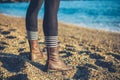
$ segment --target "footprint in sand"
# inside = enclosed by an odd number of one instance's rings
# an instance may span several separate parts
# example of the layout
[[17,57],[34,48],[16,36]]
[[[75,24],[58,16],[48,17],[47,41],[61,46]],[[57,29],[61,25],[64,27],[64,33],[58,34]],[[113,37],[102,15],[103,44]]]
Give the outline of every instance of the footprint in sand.
[[2,67],[3,67],[9,71],[12,72],[18,72],[22,70],[25,66],[24,67],[25,61],[24,63],[23,59],[16,55],[5,53],[0,53],[0,62],[2,62]]
[[10,34],[10,31],[2,31],[1,33],[2,35],[6,35]]
[[108,71],[111,72],[116,72],[116,69],[114,67],[112,62],[107,62],[100,60],[96,60],[95,64],[98,66],[102,67],[103,68],[108,68]]
[[106,53],[107,55],[111,55],[116,59],[120,60],[120,55],[112,53]]
[[74,54],[72,54],[68,51],[60,51],[60,54],[66,54],[62,56],[62,58],[66,58],[72,56]]
[[90,72],[87,67],[83,66],[77,66],[77,71],[74,76],[73,78],[79,80],[88,80],[89,78],[89,74]]
[[0,50],[4,50],[5,48],[5,46],[0,46]]
[[19,47],[18,52],[20,52],[24,51],[25,48],[20,48]]
[[21,42],[18,43],[20,44],[25,44],[26,42],[25,41],[21,41]]
[[15,29],[9,29],[9,31],[11,31],[15,32],[17,30]]
[[93,59],[104,59],[106,58],[98,54],[94,53],[91,54],[89,54],[89,57]]
[[84,65],[89,68],[92,68],[98,70],[98,68],[94,65],[87,63]]
[[0,42],[0,50],[4,50],[6,47],[6,45],[10,45],[8,43],[1,41]]
[[1,40],[0,45],[10,45],[8,43],[2,41]]
[[6,80],[28,80],[27,75],[28,74],[16,74],[16,75],[8,77]]
[[15,36],[8,36],[5,38],[10,39],[15,39],[17,37]]

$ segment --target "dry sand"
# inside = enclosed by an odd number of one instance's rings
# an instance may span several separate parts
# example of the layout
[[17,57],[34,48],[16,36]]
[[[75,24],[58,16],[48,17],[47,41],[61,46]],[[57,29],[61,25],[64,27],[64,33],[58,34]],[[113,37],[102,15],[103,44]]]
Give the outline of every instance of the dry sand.
[[[74,80],[120,80],[120,33],[107,32],[103,31],[97,30],[88,29],[75,26],[62,23],[59,23],[59,37],[60,55],[65,62],[74,67],[75,67],[75,69],[70,71],[64,72],[65,73],[61,72],[48,73],[44,71],[45,61],[40,61],[34,62],[30,61],[28,57],[29,53],[29,48],[26,35],[25,24],[25,20],[24,18],[20,18],[7,16],[0,14],[0,80]],[[46,55],[46,51],[44,42],[44,38],[42,30],[42,20],[39,20],[39,39],[40,49],[42,49],[44,53]]]

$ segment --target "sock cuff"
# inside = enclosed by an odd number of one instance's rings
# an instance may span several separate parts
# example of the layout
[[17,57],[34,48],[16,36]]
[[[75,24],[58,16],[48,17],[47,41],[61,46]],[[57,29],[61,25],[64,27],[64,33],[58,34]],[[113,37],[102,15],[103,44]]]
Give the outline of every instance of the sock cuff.
[[57,47],[58,45],[58,36],[45,36],[45,39],[46,47]]
[[31,31],[27,30],[27,36],[28,40],[38,40],[38,31]]

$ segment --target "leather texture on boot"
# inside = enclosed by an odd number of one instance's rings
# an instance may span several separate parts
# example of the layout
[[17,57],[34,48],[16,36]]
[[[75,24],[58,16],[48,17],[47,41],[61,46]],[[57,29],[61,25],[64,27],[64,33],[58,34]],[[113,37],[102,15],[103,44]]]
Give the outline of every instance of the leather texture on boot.
[[28,41],[30,46],[30,51],[31,55],[30,53],[30,59],[33,61],[35,61],[43,59],[43,57],[44,57],[42,52],[40,50],[38,44],[38,40],[30,40]]
[[58,47],[50,47],[52,48],[47,48],[48,59],[47,62],[47,71],[65,71],[73,69],[72,68],[72,67],[67,66],[62,60],[59,55]]

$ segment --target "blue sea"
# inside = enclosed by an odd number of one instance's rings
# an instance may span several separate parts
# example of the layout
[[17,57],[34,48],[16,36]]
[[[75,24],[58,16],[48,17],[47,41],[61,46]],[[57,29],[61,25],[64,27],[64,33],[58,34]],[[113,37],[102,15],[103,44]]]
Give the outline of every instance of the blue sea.
[[[99,1],[95,0],[97,1],[61,1],[59,10],[58,15],[59,22],[61,22],[77,25],[83,27],[91,28],[96,29],[108,31],[115,32],[120,32],[120,0],[105,0]],[[23,17],[25,17],[27,8],[29,4],[30,3],[23,2],[25,3],[0,3],[0,13],[12,16]],[[44,7],[43,5],[40,11],[39,10],[39,15],[38,15],[40,19],[43,19],[44,11]]]

